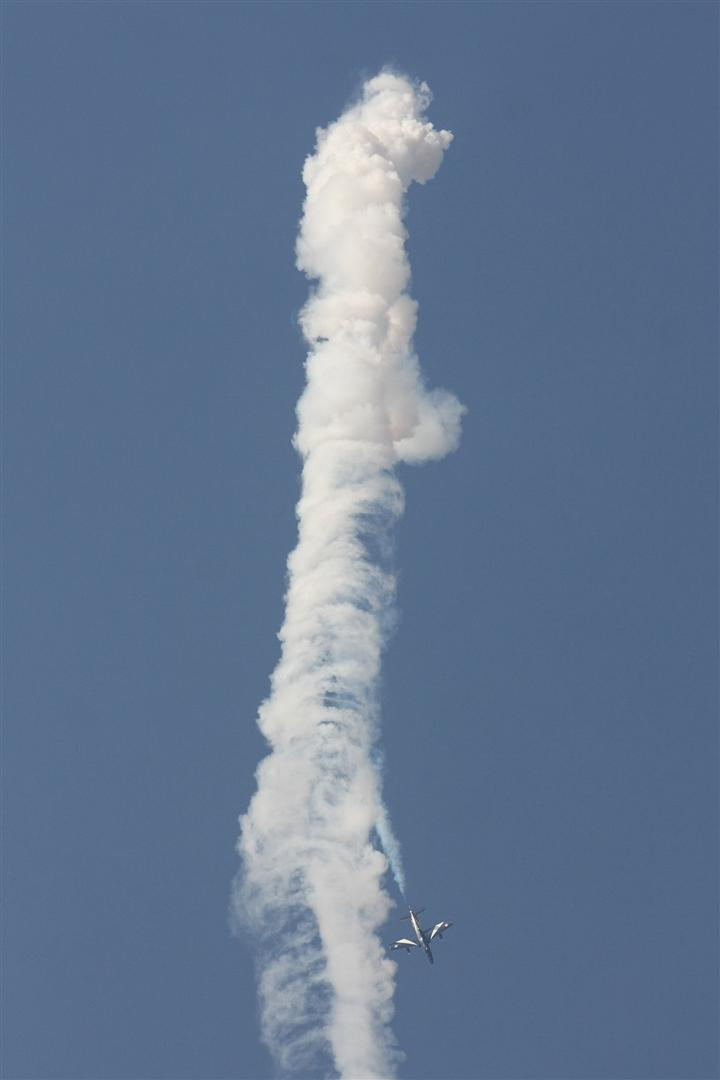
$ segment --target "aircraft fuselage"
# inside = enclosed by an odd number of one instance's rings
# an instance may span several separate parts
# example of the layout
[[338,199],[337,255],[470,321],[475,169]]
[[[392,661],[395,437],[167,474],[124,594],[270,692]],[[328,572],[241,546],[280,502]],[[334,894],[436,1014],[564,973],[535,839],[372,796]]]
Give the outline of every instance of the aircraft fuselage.
[[434,963],[432,952],[425,934],[421,927],[416,914],[411,908],[409,914],[412,925],[419,945],[425,952],[430,963]]

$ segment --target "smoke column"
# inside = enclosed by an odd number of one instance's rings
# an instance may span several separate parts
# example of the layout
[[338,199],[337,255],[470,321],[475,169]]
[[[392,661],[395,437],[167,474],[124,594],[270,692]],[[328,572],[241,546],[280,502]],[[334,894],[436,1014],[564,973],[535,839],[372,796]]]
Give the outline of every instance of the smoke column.
[[295,445],[303,460],[297,546],[290,556],[281,657],[272,677],[270,695],[260,708],[259,725],[272,750],[257,769],[257,791],[241,821],[241,870],[234,894],[234,919],[252,930],[258,942],[259,986],[263,1038],[284,1073],[317,1069],[317,1054],[329,1052],[340,1077],[362,1079],[390,1077],[399,1058],[389,1026],[396,967],[376,934],[392,907],[382,883],[390,862],[400,889],[405,891],[399,850],[382,801],[377,745],[379,734],[378,682],[382,647],[394,622],[393,528],[404,506],[394,466],[441,457],[458,445],[463,408],[451,393],[426,390],[412,346],[417,306],[406,292],[410,271],[404,248],[404,195],[412,181],[423,183],[434,176],[453,135],[435,129],[422,116],[432,97],[426,86],[385,71],[364,84],[361,99],[317,135],[316,149],[302,170],[307,192],[297,245],[297,266],[317,283],[299,319],[309,346],[306,387],[298,404]]

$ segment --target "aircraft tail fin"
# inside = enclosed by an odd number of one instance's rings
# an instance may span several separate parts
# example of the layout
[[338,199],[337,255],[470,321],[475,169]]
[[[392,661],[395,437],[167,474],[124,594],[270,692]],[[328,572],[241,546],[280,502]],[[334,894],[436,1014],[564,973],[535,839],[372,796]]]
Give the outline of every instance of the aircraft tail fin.
[[[424,912],[425,909],[411,909],[412,914],[416,915],[416,916],[423,912]],[[402,916],[401,915],[401,919],[410,919],[411,916],[409,912],[409,914]]]

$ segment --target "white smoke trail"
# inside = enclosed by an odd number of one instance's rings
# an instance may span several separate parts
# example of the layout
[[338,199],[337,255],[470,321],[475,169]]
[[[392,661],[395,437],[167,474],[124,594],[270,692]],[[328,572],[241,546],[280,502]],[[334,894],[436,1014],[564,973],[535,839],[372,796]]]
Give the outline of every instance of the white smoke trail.
[[404,898],[406,894],[406,883],[400,845],[392,827],[386,808],[382,806],[376,825],[376,830],[381,846],[387,857],[396,883],[401,894]]
[[451,393],[425,390],[412,344],[417,305],[405,292],[410,272],[404,249],[404,193],[413,180],[423,183],[434,175],[453,136],[435,129],[422,117],[431,97],[426,86],[386,72],[366,82],[360,100],[317,136],[316,150],[303,167],[307,194],[297,247],[298,267],[319,283],[299,319],[310,349],[306,365],[307,385],[299,403],[295,444],[304,461],[302,494],[298,504],[299,540],[289,559],[285,618],[280,635],[283,653],[271,680],[271,693],[260,709],[259,724],[272,749],[257,771],[258,789],[241,824],[242,872],[235,895],[235,915],[258,935],[263,1037],[284,1073],[316,1067],[316,1052],[329,1049],[342,1078],[390,1077],[399,1057],[389,1028],[396,967],[376,936],[392,904],[381,883],[389,862],[371,843],[375,831],[392,862],[399,887],[404,890],[400,853],[383,805],[374,754],[379,722],[377,694],[381,649],[393,622],[392,529],[403,508],[403,493],[393,471],[396,464],[441,457],[457,445],[463,408]]

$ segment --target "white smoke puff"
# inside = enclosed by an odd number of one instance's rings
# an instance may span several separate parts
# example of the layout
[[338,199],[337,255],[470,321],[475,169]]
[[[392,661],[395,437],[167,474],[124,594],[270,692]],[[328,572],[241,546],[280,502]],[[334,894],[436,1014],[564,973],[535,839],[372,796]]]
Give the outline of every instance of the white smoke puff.
[[[285,619],[279,635],[283,649],[258,721],[272,749],[257,771],[258,789],[241,824],[242,875],[235,896],[236,921],[250,923],[258,940],[263,1037],[283,1071],[316,1068],[314,1056],[327,1047],[342,1078],[390,1077],[399,1058],[390,1027],[395,967],[376,935],[392,904],[382,884],[389,863],[401,891],[405,890],[400,849],[382,801],[377,744],[379,729],[378,684],[382,649],[395,620],[392,530],[403,509],[403,494],[393,467],[443,456],[457,445],[463,408],[448,391],[426,390],[412,344],[418,308],[405,291],[411,276],[405,252],[404,201],[407,185],[432,178],[453,136],[434,129],[422,114],[431,100],[428,88],[386,71],[365,84],[361,99],[317,136],[317,146],[303,170],[307,193],[297,246],[298,266],[318,282],[299,319],[311,348],[306,365],[307,385],[299,403],[295,444],[303,459],[303,486],[298,508],[299,543],[289,559]],[[385,855],[372,844],[379,836]]]
[[410,273],[404,250],[403,195],[412,179],[423,182],[433,176],[453,135],[435,129],[420,117],[432,98],[425,84],[415,87],[400,76],[384,73],[366,83],[361,100],[319,136],[316,154],[307,160],[303,173],[308,190],[297,248],[298,266],[321,283],[301,314],[303,332],[314,348],[307,361],[308,388],[299,405],[298,450],[306,455],[324,439],[351,438],[392,446],[395,460],[416,463],[441,457],[458,445],[463,407],[451,393],[425,391],[411,344],[416,318],[416,305],[404,292]]

